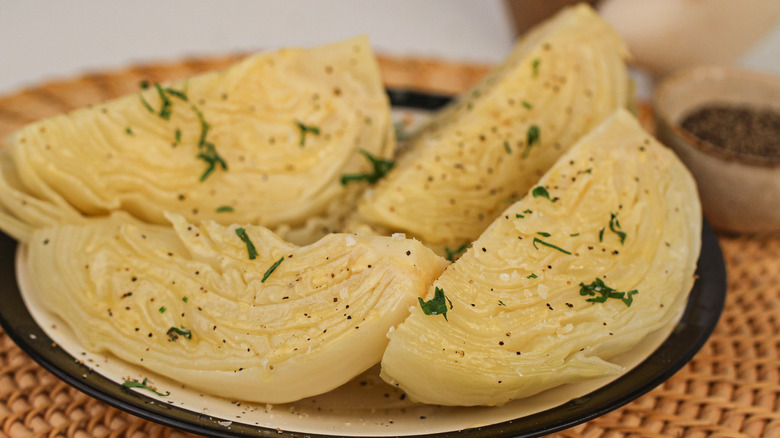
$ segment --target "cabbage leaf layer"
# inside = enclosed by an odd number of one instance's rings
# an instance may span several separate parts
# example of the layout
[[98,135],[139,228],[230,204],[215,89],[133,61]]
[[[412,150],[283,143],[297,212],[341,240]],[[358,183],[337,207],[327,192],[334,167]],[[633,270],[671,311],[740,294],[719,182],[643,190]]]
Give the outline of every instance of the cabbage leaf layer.
[[272,403],[289,402],[331,390],[379,362],[387,342],[386,332],[405,318],[411,306],[441,272],[448,262],[412,239],[331,234],[309,246],[299,247],[286,243],[266,228],[255,226],[222,226],[210,220],[197,226],[176,215],[170,216],[173,227],[144,224],[121,212],[105,219],[94,219],[83,225],[67,225],[38,229],[31,236],[22,264],[45,309],[62,318],[73,330],[77,339],[90,351],[104,351],[208,393],[234,399]]
[[105,215],[119,209],[147,222],[165,224],[164,211],[176,212],[191,220],[213,220],[223,223],[254,223],[273,228],[293,242],[310,243],[333,227],[347,211],[365,185],[341,185],[341,175],[371,171],[370,162],[360,153],[361,149],[377,157],[391,157],[395,148],[389,105],[367,37],[362,37],[312,49],[289,49],[251,56],[224,70],[165,84],[143,83],[136,94],[32,123],[10,136],[0,155],[0,204],[3,208],[0,226],[17,237],[36,227],[62,222],[77,223],[85,216]]
[[[447,405],[497,405],[559,385],[623,371],[607,359],[634,347],[647,333],[673,323],[682,312],[694,280],[694,272],[700,248],[702,215],[694,180],[674,154],[648,135],[627,111],[619,110],[563,156],[527,195],[504,211],[457,262],[449,266],[430,288],[427,299],[393,333],[382,361],[382,378],[403,388],[415,401]],[[430,311],[439,289],[439,314]]]
[[629,105],[632,90],[624,61],[628,56],[626,47],[617,34],[587,6],[583,5],[565,10],[549,21],[535,28],[519,42],[509,57],[477,86],[439,114],[404,146],[405,151],[394,170],[359,202],[359,213],[350,219],[347,229],[360,230],[369,227],[380,233],[405,232],[443,253],[446,246],[452,249],[474,240],[506,208],[506,202],[517,200],[577,140],[592,129],[617,108]]

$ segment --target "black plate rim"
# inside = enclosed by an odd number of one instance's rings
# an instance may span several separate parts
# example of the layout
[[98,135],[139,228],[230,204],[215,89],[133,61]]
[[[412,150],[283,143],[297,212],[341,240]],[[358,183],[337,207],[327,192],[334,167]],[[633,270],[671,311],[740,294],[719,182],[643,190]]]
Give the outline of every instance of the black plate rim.
[[[727,285],[725,262],[716,235],[705,220],[702,229],[702,247],[697,269],[697,276],[684,314],[672,333],[656,351],[633,369],[611,383],[584,396],[559,406],[528,416],[491,425],[457,431],[423,435],[429,438],[449,438],[457,436],[466,436],[474,438],[503,437],[536,437],[566,429],[603,415],[632,401],[663,383],[692,359],[709,337],[717,324],[725,304]],[[284,431],[234,422],[228,427],[218,423],[223,420],[167,404],[127,389],[93,371],[53,342],[32,318],[23,301],[17,284],[15,268],[16,242],[2,233],[0,237],[0,273],[6,280],[0,290],[0,324],[11,339],[36,362],[61,380],[92,397],[141,418],[192,433],[225,438],[252,436],[292,438],[331,438],[336,436]],[[436,110],[450,101],[451,97],[403,89],[388,89],[388,95],[394,107],[428,110]]]

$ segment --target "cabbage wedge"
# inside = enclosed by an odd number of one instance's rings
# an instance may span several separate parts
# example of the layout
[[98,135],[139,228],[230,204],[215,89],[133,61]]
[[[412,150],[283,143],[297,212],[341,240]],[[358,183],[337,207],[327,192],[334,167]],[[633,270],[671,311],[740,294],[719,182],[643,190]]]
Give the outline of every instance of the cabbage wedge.
[[403,232],[414,237],[443,254],[447,247],[451,250],[476,239],[510,202],[522,196],[567,149],[616,109],[630,104],[632,89],[624,60],[628,55],[626,47],[617,34],[585,4],[565,10],[533,30],[520,41],[508,58],[477,86],[439,114],[405,145],[405,152],[388,176],[360,200],[357,214],[348,221],[347,230],[363,230],[369,228],[380,234]]
[[564,155],[526,196],[506,210],[456,263],[450,265],[431,287],[427,297],[393,333],[382,361],[381,377],[405,390],[414,401],[447,405],[498,405],[517,398],[526,397],[555,386],[624,371],[607,359],[632,348],[649,332],[674,323],[684,308],[694,280],[694,272],[700,248],[702,216],[694,180],[674,154],[649,136],[626,110],[619,110]]
[[77,339],[89,350],[110,352],[122,359],[171,378],[195,389],[228,398],[269,403],[289,402],[331,390],[379,362],[386,345],[388,328],[402,322],[411,307],[448,263],[414,239],[358,236],[332,233],[310,246],[300,247],[286,243],[266,228],[255,226],[223,226],[208,220],[197,227],[180,216],[171,216],[173,227],[144,224],[121,212],[105,219],[94,219],[84,225],[64,225],[36,230],[28,242],[21,264],[45,309],[62,318],[72,329]]
[[249,222],[273,228],[294,242],[310,243],[334,227],[347,212],[364,185],[341,185],[341,174],[370,171],[370,162],[360,153],[361,149],[377,157],[390,157],[395,150],[389,103],[367,38],[362,37],[311,49],[289,49],[251,56],[220,72],[213,72],[166,84],[142,84],[136,94],[32,123],[9,137],[0,156],[0,204],[2,208],[1,226],[16,237],[37,227],[63,222],[77,223],[85,216],[101,216],[121,209],[148,223],[165,223],[164,211],[175,212],[193,221],[214,220],[224,224]]

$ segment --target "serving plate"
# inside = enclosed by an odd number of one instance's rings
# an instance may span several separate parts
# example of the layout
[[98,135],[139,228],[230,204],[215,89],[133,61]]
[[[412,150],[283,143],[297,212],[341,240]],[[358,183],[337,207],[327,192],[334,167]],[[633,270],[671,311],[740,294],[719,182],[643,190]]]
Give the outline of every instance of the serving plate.
[[[693,357],[714,329],[724,305],[726,290],[725,266],[716,236],[705,221],[702,234],[702,249],[697,268],[697,277],[686,308],[675,326],[649,335],[638,347],[613,360],[629,370],[618,378],[599,379],[552,389],[529,399],[516,401],[500,407],[479,407],[467,408],[432,406],[412,403],[402,392],[382,382],[375,367],[340,388],[324,395],[284,405],[261,405],[203,395],[173,381],[125,363],[111,356],[87,352],[78,343],[66,325],[42,309],[35,293],[25,286],[28,273],[15,269],[16,243],[6,236],[0,236],[0,274],[6,279],[0,291],[0,322],[11,338],[36,361],[59,378],[93,397],[138,416],[187,431],[204,435],[223,437],[252,436],[296,437],[347,436],[418,436],[445,437],[457,434],[476,437],[533,437],[564,429],[604,414],[631,401],[664,382]],[[439,108],[448,101],[447,97],[402,90],[389,90],[396,118],[408,126],[426,112]],[[153,385],[168,396],[160,396],[144,390],[123,388],[122,383],[126,379],[148,377]]]

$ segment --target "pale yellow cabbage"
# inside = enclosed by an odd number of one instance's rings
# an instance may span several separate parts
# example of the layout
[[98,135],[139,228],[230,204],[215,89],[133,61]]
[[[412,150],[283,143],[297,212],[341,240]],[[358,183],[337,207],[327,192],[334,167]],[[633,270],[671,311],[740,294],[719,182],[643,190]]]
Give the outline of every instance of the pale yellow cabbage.
[[141,223],[122,213],[107,219],[94,219],[83,225],[64,225],[36,230],[28,242],[22,268],[29,273],[31,292],[37,294],[45,309],[66,321],[82,344],[91,351],[107,351],[127,361],[169,377],[198,390],[233,399],[274,403],[288,402],[321,393],[337,387],[378,362],[388,341],[385,333],[408,316],[409,308],[443,270],[447,262],[417,241],[400,237],[364,237],[333,233],[305,248],[289,244],[264,227],[245,226],[245,234],[258,253],[253,260],[237,225],[223,226],[209,220],[198,227],[179,216],[171,216],[174,228]]
[[288,49],[249,57],[223,71],[209,73],[157,87],[153,83],[139,93],[29,124],[8,138],[0,156],[0,206],[0,226],[18,237],[35,227],[64,222],[79,222],[82,218],[122,210],[150,223],[165,223],[163,211],[176,212],[191,220],[214,220],[224,224],[249,222],[275,228],[292,241],[309,243],[329,230],[350,210],[350,206],[365,184],[341,185],[341,174],[371,171],[371,164],[358,150],[362,149],[378,157],[391,157],[395,147],[388,100],[367,38],[357,38],[312,49]]
[[[684,307],[694,280],[694,270],[699,253],[702,217],[694,180],[674,154],[648,135],[628,112],[620,110],[566,153],[525,197],[505,210],[457,262],[449,266],[429,290],[427,299],[434,299],[436,287],[444,292],[447,315],[427,315],[419,304],[394,332],[382,361],[382,378],[401,387],[416,401],[447,405],[497,405],[516,398],[529,396],[558,385],[622,372],[622,368],[607,361],[610,357],[633,348],[646,334],[674,322]],[[603,302],[588,302],[603,295],[594,289],[600,281],[615,291]]]
[[349,220],[348,229],[359,230],[367,225],[380,233],[404,232],[441,251],[446,247],[452,249],[474,240],[506,207],[506,203],[518,199],[576,141],[616,109],[630,104],[632,90],[624,61],[628,55],[626,47],[615,32],[585,4],[565,10],[524,37],[505,61],[474,89],[462,95],[453,105],[442,112],[409,143],[407,151],[393,171],[359,202],[359,214]]

